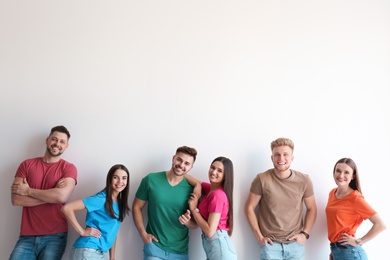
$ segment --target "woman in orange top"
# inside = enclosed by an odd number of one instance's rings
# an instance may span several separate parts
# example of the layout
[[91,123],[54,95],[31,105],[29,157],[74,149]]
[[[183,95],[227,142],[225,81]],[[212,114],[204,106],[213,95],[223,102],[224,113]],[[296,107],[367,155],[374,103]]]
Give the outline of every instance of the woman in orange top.
[[[333,172],[333,177],[338,187],[331,190],[326,208],[326,214],[328,230],[328,238],[330,242],[331,253],[329,259],[338,260],[344,260],[355,259],[368,260],[367,256],[364,250],[361,246],[376,236],[386,228],[385,224],[375,210],[367,203],[362,195],[359,179],[358,171],[355,162],[349,158],[342,158],[336,162]],[[371,228],[365,235],[360,238],[355,237],[356,230],[365,219],[369,219],[373,224]]]

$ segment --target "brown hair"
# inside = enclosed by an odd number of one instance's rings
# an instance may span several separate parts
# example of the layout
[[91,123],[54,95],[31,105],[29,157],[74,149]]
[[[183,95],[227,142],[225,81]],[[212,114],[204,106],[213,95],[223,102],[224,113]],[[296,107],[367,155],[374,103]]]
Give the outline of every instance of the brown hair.
[[65,126],[61,125],[57,126],[56,126],[51,129],[49,136],[53,134],[54,132],[58,132],[63,133],[67,135],[68,139],[69,140],[71,136],[69,132]]
[[194,148],[186,146],[182,146],[178,148],[177,147],[176,154],[180,153],[184,153],[193,157],[194,161],[195,162],[197,154],[197,150]]
[[360,183],[360,181],[357,167],[355,162],[350,158],[343,158],[339,160],[338,160],[334,166],[333,173],[334,175],[336,168],[337,164],[342,163],[344,163],[351,167],[353,171],[353,177],[354,177],[349,184],[349,185],[353,190],[357,190],[358,191],[362,194]]
[[233,198],[234,176],[234,170],[232,161],[228,158],[221,156],[213,160],[211,164],[212,164],[217,161],[221,162],[223,164],[224,168],[224,179],[222,183],[223,188],[227,196],[229,204],[229,208],[228,215],[227,224],[229,228],[228,234],[231,236],[233,231]]

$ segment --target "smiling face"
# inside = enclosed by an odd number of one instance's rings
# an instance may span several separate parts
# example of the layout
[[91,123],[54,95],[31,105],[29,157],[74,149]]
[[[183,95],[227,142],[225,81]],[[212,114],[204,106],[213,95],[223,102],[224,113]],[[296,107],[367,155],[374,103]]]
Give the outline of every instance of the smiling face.
[[277,146],[279,147],[275,147],[272,151],[271,159],[276,170],[281,173],[288,171],[292,162],[294,158],[292,154],[293,150],[288,146]]
[[68,136],[64,133],[59,132],[55,131],[50,136],[46,138],[47,152],[50,156],[54,157],[58,157],[59,156],[65,151],[68,146]]
[[114,173],[111,180],[111,184],[113,192],[113,196],[115,196],[116,198],[117,194],[118,194],[126,188],[128,181],[128,175],[125,171],[121,169],[117,169]]
[[173,156],[172,161],[172,172],[177,176],[183,176],[186,174],[192,169],[194,161],[194,157],[185,153],[180,152]]
[[210,166],[209,171],[209,180],[211,184],[221,184],[222,186],[222,182],[224,181],[225,174],[224,173],[224,166],[222,162],[218,161],[214,161]]
[[339,188],[346,187],[348,187],[350,183],[354,178],[353,170],[350,166],[345,163],[338,163],[337,165],[336,163],[335,169],[333,174],[335,182]]

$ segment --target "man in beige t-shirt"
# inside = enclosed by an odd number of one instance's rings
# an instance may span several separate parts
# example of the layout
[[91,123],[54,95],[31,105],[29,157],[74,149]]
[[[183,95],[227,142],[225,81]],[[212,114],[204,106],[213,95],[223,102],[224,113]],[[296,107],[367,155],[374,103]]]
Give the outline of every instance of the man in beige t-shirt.
[[[252,183],[245,207],[245,212],[249,224],[260,247],[260,259],[301,260],[305,259],[305,250],[304,245],[316,220],[317,210],[312,183],[309,176],[289,168],[294,158],[293,156],[294,144],[290,139],[284,138],[278,138],[271,143],[271,148],[272,152],[271,159],[275,167],[257,175]],[[255,209],[258,205],[260,211],[256,217]],[[304,214],[304,205],[306,208],[306,214]]]

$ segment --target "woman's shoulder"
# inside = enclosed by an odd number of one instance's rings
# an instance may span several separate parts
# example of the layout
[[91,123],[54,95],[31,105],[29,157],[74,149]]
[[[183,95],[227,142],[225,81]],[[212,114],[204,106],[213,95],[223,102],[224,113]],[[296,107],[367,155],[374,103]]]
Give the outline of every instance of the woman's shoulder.
[[223,188],[221,188],[223,187],[219,188],[211,192],[209,195],[211,197],[222,199],[227,199],[227,196]]

